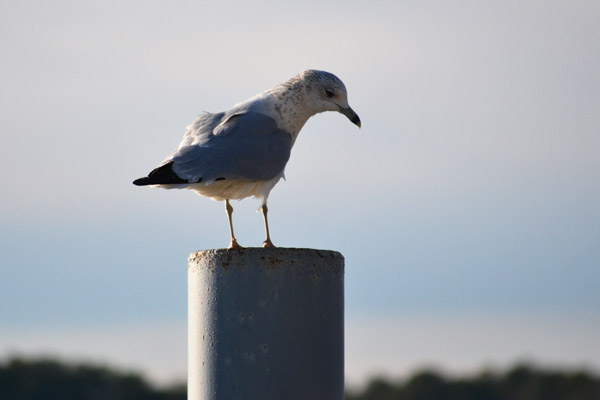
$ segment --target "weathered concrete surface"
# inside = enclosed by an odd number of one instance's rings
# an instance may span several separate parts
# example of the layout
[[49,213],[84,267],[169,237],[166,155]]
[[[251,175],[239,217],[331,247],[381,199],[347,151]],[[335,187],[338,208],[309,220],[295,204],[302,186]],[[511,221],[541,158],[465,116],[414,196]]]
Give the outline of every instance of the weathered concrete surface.
[[210,250],[193,253],[189,256],[188,274],[188,400],[254,399],[259,400],[284,399],[343,400],[344,380],[344,258],[340,253],[326,250],[282,248],[249,248],[237,250]]

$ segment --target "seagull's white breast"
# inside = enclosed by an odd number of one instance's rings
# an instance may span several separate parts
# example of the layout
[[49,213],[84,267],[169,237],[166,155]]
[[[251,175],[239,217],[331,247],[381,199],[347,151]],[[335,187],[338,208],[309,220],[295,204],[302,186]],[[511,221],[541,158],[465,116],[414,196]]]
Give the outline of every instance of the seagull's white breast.
[[263,181],[225,180],[216,181],[209,184],[200,183],[188,185],[185,187],[193,190],[200,195],[210,198],[217,201],[222,201],[228,199],[233,199],[240,200],[249,196],[253,196],[260,200],[263,205],[266,201],[270,192],[277,183],[283,176],[284,176],[283,172],[271,180]]

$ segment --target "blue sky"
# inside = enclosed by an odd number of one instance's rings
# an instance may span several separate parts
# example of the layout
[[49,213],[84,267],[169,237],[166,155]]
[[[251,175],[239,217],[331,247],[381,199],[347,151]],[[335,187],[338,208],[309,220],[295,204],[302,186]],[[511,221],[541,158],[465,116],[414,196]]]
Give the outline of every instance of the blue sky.
[[[276,246],[335,249],[346,255],[347,376],[351,382],[360,382],[376,371],[399,377],[422,365],[434,365],[451,372],[473,371],[482,366],[505,366],[521,358],[557,365],[588,366],[599,369],[600,299],[600,49],[599,6],[595,1],[425,2],[409,1],[301,3],[256,2],[244,5],[206,2],[3,2],[0,6],[0,42],[3,54],[0,94],[0,173],[4,184],[0,204],[0,354],[54,354],[77,359],[92,359],[138,369],[163,382],[185,376],[186,304],[186,258],[193,251],[227,246],[228,230],[223,205],[187,192],[133,187],[130,181],[147,173],[177,145],[186,127],[201,111],[221,111],[308,68],[330,70],[346,82],[350,103],[364,123],[360,131],[339,114],[319,114],[308,122],[298,138],[283,181],[272,191],[269,202],[271,232]],[[254,199],[234,203],[236,233],[242,245],[257,246],[263,241],[262,220]]]

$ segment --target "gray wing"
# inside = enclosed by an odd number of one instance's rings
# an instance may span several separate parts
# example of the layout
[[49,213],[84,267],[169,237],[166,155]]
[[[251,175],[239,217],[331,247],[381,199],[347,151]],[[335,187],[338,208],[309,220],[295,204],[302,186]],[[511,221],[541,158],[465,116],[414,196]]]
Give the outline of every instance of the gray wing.
[[211,114],[203,116],[198,119],[201,124],[195,124],[201,131],[191,132],[187,135],[196,137],[197,144],[183,145],[169,158],[172,163],[171,169],[177,176],[190,183],[201,182],[211,182],[217,180],[248,180],[255,181],[272,179],[282,172],[289,158],[292,144],[291,135],[278,127],[274,119],[266,115],[250,111],[227,116],[223,114]]

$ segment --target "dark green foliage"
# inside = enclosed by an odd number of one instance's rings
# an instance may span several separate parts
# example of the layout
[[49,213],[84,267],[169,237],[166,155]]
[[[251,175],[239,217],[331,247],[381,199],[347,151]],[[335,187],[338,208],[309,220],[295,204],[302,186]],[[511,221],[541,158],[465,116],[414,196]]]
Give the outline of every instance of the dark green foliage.
[[52,360],[44,360],[26,361],[18,358],[14,358],[0,365],[0,399],[5,400],[122,400],[186,400],[186,387],[175,388],[168,390],[158,390],[151,387],[144,379],[137,375],[129,373],[122,373],[103,367],[87,365],[70,365]]
[[403,392],[404,392],[400,399],[415,399],[426,400],[447,399],[449,394],[450,385],[446,383],[442,377],[436,373],[432,372],[421,372],[413,377],[404,385]]
[[360,397],[356,397],[356,399],[365,400],[394,400],[395,389],[392,384],[381,379],[377,379],[370,382],[370,383]]
[[[346,400],[596,400],[600,399],[600,378],[584,371],[570,372],[544,370],[525,365],[519,365],[504,374],[496,374],[485,372],[475,377],[467,379],[451,379],[433,371],[420,372],[403,382],[393,382],[379,378],[372,380],[362,391],[347,393]],[[186,389],[184,384],[168,389],[156,389],[139,375],[122,372],[100,366],[76,364],[68,364],[53,360],[26,360],[15,358],[0,364],[0,400],[186,400]]]
[[519,365],[503,375],[497,375],[487,372],[470,379],[448,379],[435,372],[427,371],[416,374],[405,382],[399,383],[392,383],[378,378],[370,382],[363,391],[346,394],[346,400],[596,400],[600,399],[600,378],[585,372],[562,372],[541,370],[524,365]]

